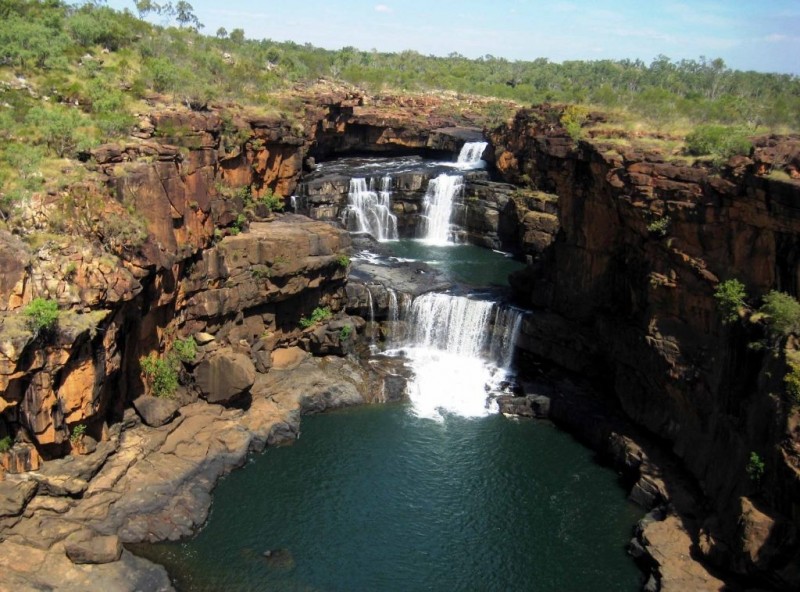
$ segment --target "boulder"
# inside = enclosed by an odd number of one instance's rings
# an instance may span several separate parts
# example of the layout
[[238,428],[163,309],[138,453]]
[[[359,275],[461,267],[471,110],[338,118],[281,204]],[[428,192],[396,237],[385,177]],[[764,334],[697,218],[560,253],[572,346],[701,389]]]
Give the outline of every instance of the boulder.
[[159,427],[168,423],[174,419],[178,414],[179,404],[175,399],[165,398],[143,395],[131,402],[144,423],[151,427]]
[[123,548],[118,536],[114,535],[101,536],[87,529],[74,534],[67,538],[64,546],[67,557],[75,564],[102,564],[114,562],[120,559]]
[[211,357],[202,361],[195,370],[195,381],[203,396],[208,402],[224,404],[230,403],[248,391],[255,381],[256,373],[255,366],[249,357],[241,353],[236,353],[229,349],[221,350]]
[[37,483],[31,480],[21,481],[8,479],[0,481],[0,518],[11,516],[17,516],[20,514],[37,491]]

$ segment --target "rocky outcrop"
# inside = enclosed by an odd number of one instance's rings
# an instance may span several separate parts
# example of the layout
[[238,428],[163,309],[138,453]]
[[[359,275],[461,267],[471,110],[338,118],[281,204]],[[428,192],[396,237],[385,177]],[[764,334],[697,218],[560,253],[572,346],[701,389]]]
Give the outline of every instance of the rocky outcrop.
[[[12,474],[0,483],[0,562],[3,566],[3,583],[20,591],[47,588],[78,589],[83,582],[90,589],[113,587],[118,590],[171,590],[166,571],[122,550],[120,543],[179,539],[190,534],[207,519],[211,499],[210,492],[220,476],[244,463],[249,452],[297,438],[301,414],[369,401],[374,385],[361,367],[343,357],[319,358],[301,356],[297,364],[258,375],[248,409],[227,409],[219,405],[200,402],[182,407],[177,420],[156,429],[142,425],[131,411],[127,412],[123,423],[111,427],[108,439],[94,452],[79,459],[69,458],[48,463],[48,475],[34,476]],[[81,484],[80,496],[72,487],[54,487],[58,484]],[[92,570],[86,571],[85,564],[92,564]]]
[[[545,110],[521,112],[510,126],[493,133],[498,169],[511,182],[524,182],[558,195],[560,232],[542,260],[513,281],[523,302],[543,310],[525,320],[523,348],[567,368],[594,376],[612,392],[630,418],[668,442],[700,484],[713,509],[692,536],[694,549],[724,568],[787,589],[797,586],[798,538],[784,536],[780,553],[769,552],[770,562],[755,561],[757,543],[742,538],[742,497],[755,497],[783,529],[796,533],[800,485],[795,410],[784,395],[780,369],[770,356],[747,349],[748,332],[723,326],[713,294],[718,281],[737,276],[755,298],[774,288],[797,294],[800,269],[797,245],[800,215],[794,204],[800,194],[796,183],[758,174],[775,165],[775,154],[782,152],[775,139],[760,139],[751,157],[735,157],[719,171],[703,162],[690,165],[663,154],[594,141],[575,143]],[[764,480],[755,483],[745,470],[753,451],[765,462]]]

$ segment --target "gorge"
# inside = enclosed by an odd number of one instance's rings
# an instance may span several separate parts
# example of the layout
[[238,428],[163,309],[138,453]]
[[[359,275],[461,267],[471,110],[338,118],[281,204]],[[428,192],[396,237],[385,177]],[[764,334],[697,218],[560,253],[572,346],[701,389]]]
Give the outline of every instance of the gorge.
[[[0,336],[3,429],[15,442],[2,458],[0,529],[4,582],[20,590],[64,584],[85,589],[101,582],[125,582],[123,589],[169,587],[167,573],[119,546],[188,537],[206,521],[214,483],[258,450],[297,438],[300,415],[342,406],[407,398],[421,421],[437,421],[452,402],[415,399],[417,391],[460,394],[469,388],[446,389],[434,381],[466,378],[478,392],[464,415],[486,414],[486,381],[495,376],[493,403],[504,413],[548,418],[597,450],[603,461],[620,471],[632,498],[649,512],[632,535],[624,519],[607,532],[630,539],[648,589],[676,590],[763,587],[788,591],[800,585],[798,417],[782,382],[797,344],[791,336],[772,353],[746,347],[764,332],[757,319],[733,326],[722,323],[713,293],[720,280],[739,277],[755,296],[776,288],[797,294],[798,181],[800,138],[759,137],[751,154],[719,165],[683,162],[660,151],[593,138],[576,141],[561,127],[556,105],[520,110],[511,121],[486,133],[434,113],[427,100],[373,103],[349,89],[308,88],[302,130],[280,119],[239,118],[247,139],[231,150],[223,146],[223,117],[213,110],[156,109],[138,125],[138,140],[93,149],[85,167],[98,179],[74,192],[111,219],[139,212],[147,235],[136,248],[120,246],[111,255],[89,241],[30,248],[10,232],[0,232],[2,332]],[[526,263],[512,274],[513,300],[491,281],[466,278],[411,253],[420,248],[422,238],[429,254],[449,240],[514,253]],[[162,360],[191,337],[198,350],[180,365],[180,386],[174,399],[154,398],[139,361],[154,352]],[[430,351],[414,361],[416,346],[491,358],[479,378],[425,371]],[[27,330],[20,310],[37,296],[55,299],[62,310],[55,335],[39,335]],[[565,442],[550,467],[567,458],[603,486],[621,516],[627,512],[610,476]],[[324,422],[391,428],[399,409],[388,405],[380,420],[370,408],[314,419],[314,429],[333,431]],[[498,428],[518,435],[508,453],[522,456],[550,426],[528,422]],[[452,166],[462,148],[485,141],[486,168]],[[625,556],[611,559],[604,544],[601,563],[620,561],[619,582],[640,583]],[[294,202],[296,213],[274,214],[259,198],[273,194]],[[56,217],[54,201],[43,200],[30,212],[34,224]],[[373,345],[403,352],[370,366]],[[759,479],[747,478],[751,452],[765,463]],[[303,439],[293,449],[269,451],[276,459],[302,453]],[[520,378],[509,382],[503,374],[513,356]],[[478,448],[492,448],[492,437],[477,432]],[[456,418],[465,435],[483,426]],[[393,170],[371,166],[391,155]],[[499,254],[487,267],[501,268],[507,260]],[[508,454],[486,461],[508,467]],[[228,478],[247,480],[253,466]],[[492,415],[485,425],[507,421]]]

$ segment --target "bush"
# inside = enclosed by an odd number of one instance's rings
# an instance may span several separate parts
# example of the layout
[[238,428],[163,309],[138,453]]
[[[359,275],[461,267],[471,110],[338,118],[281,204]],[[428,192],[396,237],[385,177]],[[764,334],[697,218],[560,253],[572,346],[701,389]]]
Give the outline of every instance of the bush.
[[341,341],[342,340],[343,341],[348,339],[352,333],[353,329],[353,325],[345,325],[345,326],[341,328],[339,335]]
[[571,105],[566,108],[561,116],[560,121],[562,125],[572,139],[578,141],[583,135],[582,125],[588,119],[588,108],[578,105]]
[[0,439],[0,453],[8,452],[13,446],[13,439],[8,435]]
[[800,363],[792,361],[788,361],[789,370],[784,377],[784,381],[786,390],[791,406],[794,407],[800,406]]
[[58,305],[56,301],[37,297],[30,302],[23,310],[23,314],[27,317],[29,327],[36,333],[45,332],[54,329],[57,323],[59,315]]
[[749,460],[746,469],[747,474],[751,481],[758,483],[763,479],[765,468],[765,464],[759,455],[755,452],[751,451]]
[[169,355],[166,359],[158,357],[154,352],[147,356],[142,356],[139,361],[146,381],[153,396],[169,398],[173,397],[178,387],[178,376],[177,365],[174,360]]
[[752,144],[748,138],[746,132],[740,128],[718,125],[700,125],[686,137],[686,152],[691,155],[710,155],[722,159],[726,159],[738,154],[744,155],[748,154],[752,148]]
[[45,144],[50,151],[60,158],[70,155],[78,145],[79,135],[75,132],[82,122],[82,117],[77,111],[67,107],[55,106],[49,109],[35,107],[30,110],[26,118],[26,122],[39,132]]
[[648,232],[657,236],[662,237],[666,236],[671,222],[670,216],[664,216],[653,221],[647,226]]
[[330,318],[333,315],[328,307],[321,308],[319,307],[314,309],[310,318],[303,316],[300,320],[300,326],[304,329],[308,328],[316,324],[324,321]]
[[740,317],[740,311],[746,307],[745,300],[746,296],[745,285],[736,279],[731,279],[719,284],[716,289],[714,295],[718,302],[719,311],[724,324],[729,324],[738,321]]
[[285,205],[283,199],[279,196],[275,195],[271,190],[267,190],[267,192],[259,199],[259,203],[265,205],[269,211],[283,211]]
[[793,333],[800,333],[800,302],[791,296],[785,293],[777,291],[771,291],[764,298],[764,302],[760,310],[767,316],[767,322],[772,333],[779,335],[787,335]]
[[74,427],[70,436],[70,442],[74,444],[78,443],[82,439],[86,432],[86,426],[83,424],[79,424]]
[[350,265],[350,258],[345,254],[341,254],[337,257],[336,261],[339,266],[346,268]]
[[186,363],[194,361],[197,355],[197,344],[193,336],[183,340],[176,340],[173,346],[172,350],[179,360]]

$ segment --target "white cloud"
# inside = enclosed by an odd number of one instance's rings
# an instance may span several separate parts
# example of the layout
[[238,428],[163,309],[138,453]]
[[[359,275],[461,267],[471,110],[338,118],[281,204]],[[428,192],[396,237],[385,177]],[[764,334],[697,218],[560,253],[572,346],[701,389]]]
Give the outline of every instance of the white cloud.
[[773,33],[765,37],[764,40],[768,42],[780,42],[785,40],[789,38],[788,37],[787,35],[777,33]]
[[375,12],[388,13],[392,12],[392,8],[387,5],[383,4],[379,4],[374,7]]

